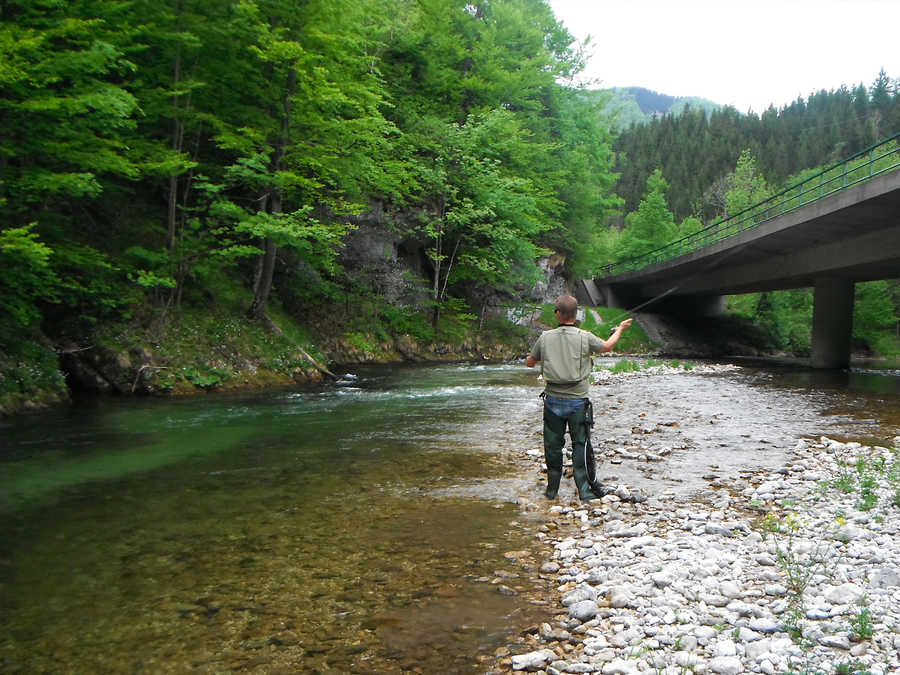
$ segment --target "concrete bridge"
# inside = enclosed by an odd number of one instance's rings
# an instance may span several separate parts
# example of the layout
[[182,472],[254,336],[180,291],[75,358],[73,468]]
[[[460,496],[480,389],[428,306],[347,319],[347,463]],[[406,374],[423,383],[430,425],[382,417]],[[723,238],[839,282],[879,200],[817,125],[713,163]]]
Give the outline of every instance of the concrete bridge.
[[812,340],[812,366],[820,368],[843,368],[849,364],[855,282],[900,277],[900,151],[897,146],[898,135],[842,162],[734,216],[640,258],[607,267],[605,277],[581,282],[575,292],[584,303],[664,314],[714,315],[724,310],[724,295],[807,287],[814,288],[814,310]]

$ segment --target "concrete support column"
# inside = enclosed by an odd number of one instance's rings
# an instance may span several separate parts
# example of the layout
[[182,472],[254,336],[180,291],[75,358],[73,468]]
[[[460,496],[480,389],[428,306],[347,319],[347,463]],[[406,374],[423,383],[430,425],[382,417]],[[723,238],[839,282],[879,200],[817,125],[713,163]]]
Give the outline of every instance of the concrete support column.
[[817,368],[844,368],[849,367],[855,286],[853,282],[841,279],[820,278],[815,281],[814,294],[814,305],[812,339],[812,367]]

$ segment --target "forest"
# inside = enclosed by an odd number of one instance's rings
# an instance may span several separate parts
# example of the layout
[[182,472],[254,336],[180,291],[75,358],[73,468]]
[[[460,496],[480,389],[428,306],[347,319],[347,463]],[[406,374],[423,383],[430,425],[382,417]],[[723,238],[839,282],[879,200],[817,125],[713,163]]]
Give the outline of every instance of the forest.
[[[738,203],[761,198],[806,171],[830,163],[900,130],[898,85],[882,71],[869,83],[823,91],[758,116],[726,107],[711,111],[690,106],[619,131],[605,95],[574,86],[585,53],[543,0],[500,0],[464,3],[453,0],[73,0],[5,0],[0,3],[0,305],[0,397],[19,401],[39,390],[64,390],[59,358],[105,343],[130,363],[129,380],[152,376],[157,390],[172,390],[179,378],[200,387],[226,379],[228,356],[207,354],[244,340],[243,351],[261,351],[270,370],[286,372],[335,355],[335,339],[354,347],[362,361],[400,334],[419,342],[460,342],[523,303],[543,273],[540,260],[561,259],[567,279],[583,279],[601,266],[720,216]],[[735,310],[774,328],[772,348],[804,351],[802,324],[785,329],[774,319],[810,301],[798,291],[735,299]],[[859,335],[866,348],[889,354],[900,301],[897,282],[874,282],[860,306],[872,315]],[[176,360],[192,348],[194,364]]]

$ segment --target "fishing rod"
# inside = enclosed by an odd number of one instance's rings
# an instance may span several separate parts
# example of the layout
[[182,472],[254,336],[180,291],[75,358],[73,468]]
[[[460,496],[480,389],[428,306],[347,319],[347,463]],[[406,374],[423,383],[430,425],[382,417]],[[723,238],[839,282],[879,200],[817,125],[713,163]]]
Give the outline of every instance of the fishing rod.
[[709,264],[703,267],[662,292],[643,302],[633,307],[625,309],[625,317],[630,318],[635,313],[647,306],[657,302],[680,289],[688,282],[708,272],[722,264],[726,259],[750,246],[752,242],[747,242],[733,248],[714,260]]

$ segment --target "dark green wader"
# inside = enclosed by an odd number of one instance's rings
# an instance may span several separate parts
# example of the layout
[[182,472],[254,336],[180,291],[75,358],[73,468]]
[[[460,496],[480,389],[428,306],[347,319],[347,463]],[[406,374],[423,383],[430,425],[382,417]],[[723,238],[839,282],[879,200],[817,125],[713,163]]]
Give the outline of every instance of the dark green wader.
[[585,463],[585,447],[587,435],[585,420],[585,406],[580,407],[565,417],[560,417],[544,406],[544,441],[545,459],[548,469],[548,486],[545,494],[549,498],[556,498],[562,474],[563,460],[562,450],[565,443],[565,434],[567,426],[572,443],[574,478],[581,501],[588,501],[596,496],[591,489]]

